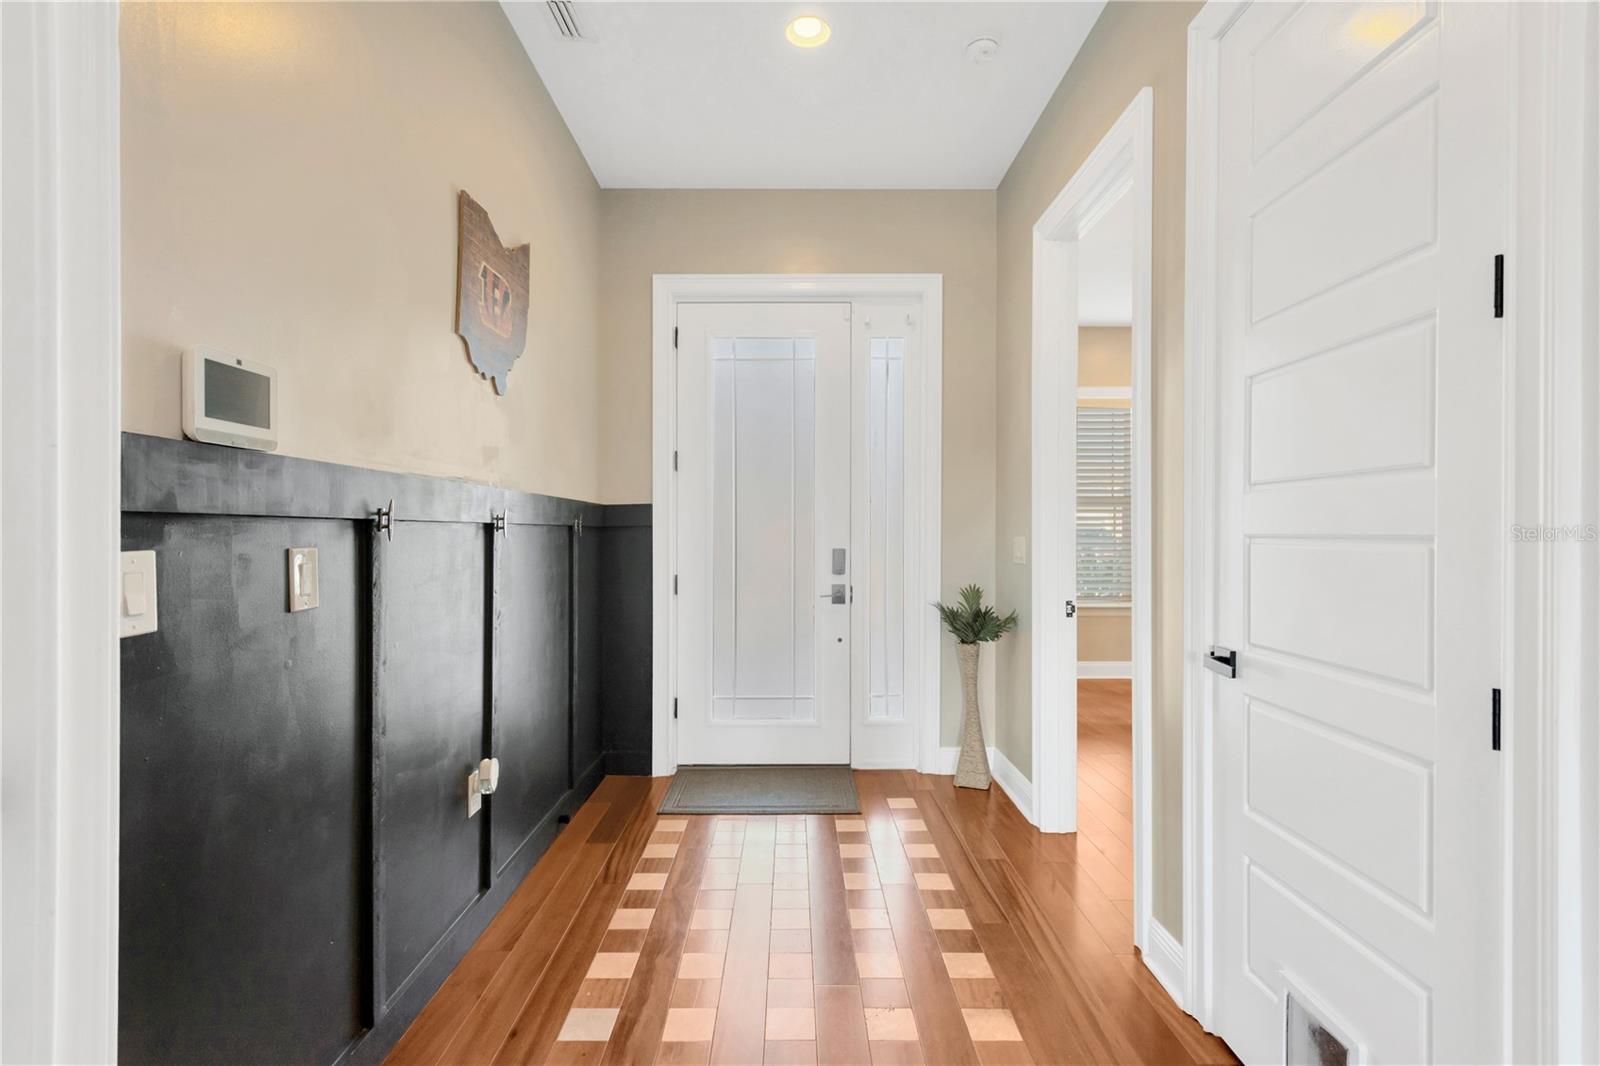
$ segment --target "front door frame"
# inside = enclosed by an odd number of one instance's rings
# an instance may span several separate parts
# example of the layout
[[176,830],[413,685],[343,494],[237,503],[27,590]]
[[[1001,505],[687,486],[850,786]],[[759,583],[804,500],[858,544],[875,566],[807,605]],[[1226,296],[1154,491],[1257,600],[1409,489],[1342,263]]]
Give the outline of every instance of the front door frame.
[[[907,369],[906,401],[920,419],[920,430],[906,442],[907,486],[906,552],[916,560],[912,569],[918,602],[931,603],[941,598],[942,274],[853,274],[789,275],[657,274],[652,277],[652,775],[674,774],[678,764],[677,732],[674,714],[677,651],[672,587],[677,513],[673,459],[676,430],[675,352],[674,333],[679,303],[896,302],[918,305],[920,361]],[[928,773],[938,772],[940,735],[940,637],[936,615],[931,609],[906,620],[907,704],[914,737],[907,766]],[[852,765],[857,765],[857,746],[852,743]]]
[[[1592,348],[1600,319],[1596,147],[1600,140],[1600,104],[1592,91],[1600,70],[1600,18],[1591,5],[1531,4],[1518,7],[1513,28],[1512,122],[1516,171],[1507,248],[1507,377],[1502,383],[1512,412],[1504,457],[1514,529],[1506,531],[1506,612],[1502,625],[1506,773],[1504,1040],[1503,1061],[1590,1061],[1600,1054],[1600,1034],[1587,1008],[1600,981],[1600,936],[1592,922],[1600,892],[1600,814],[1595,802],[1600,746],[1591,710],[1599,686],[1589,653],[1600,638],[1600,604],[1595,541],[1582,535],[1518,541],[1516,527],[1552,530],[1593,528],[1600,489],[1591,431],[1600,415]],[[1242,0],[1211,0],[1189,26],[1186,164],[1183,791],[1183,1008],[1210,1030],[1214,1019],[1215,911],[1213,676],[1202,665],[1216,606],[1217,432],[1215,233],[1220,40],[1248,4]]]

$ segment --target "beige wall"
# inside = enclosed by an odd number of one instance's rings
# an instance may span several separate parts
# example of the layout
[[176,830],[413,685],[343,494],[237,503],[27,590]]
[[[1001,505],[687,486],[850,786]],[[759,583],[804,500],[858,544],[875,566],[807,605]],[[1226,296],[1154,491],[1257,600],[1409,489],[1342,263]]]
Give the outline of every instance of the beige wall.
[[[278,368],[282,412],[281,453],[365,466],[460,477],[571,497],[598,499],[601,479],[596,443],[601,409],[596,337],[600,190],[498,4],[319,3],[243,5],[128,4],[122,11],[124,427],[138,433],[180,436],[179,356],[185,346],[205,342]],[[531,316],[527,350],[515,365],[505,398],[474,372],[454,329],[458,190],[462,187],[487,208],[504,243],[531,243]]]
[[1085,606],[1078,612],[1078,658],[1080,662],[1093,663],[1107,662],[1118,663],[1132,662],[1130,608]]
[[[992,590],[995,570],[994,491],[995,193],[986,191],[607,190],[602,200],[602,279],[603,483],[606,502],[646,502],[651,497],[651,275],[658,273],[832,273],[927,272],[944,276],[943,367],[944,418],[942,528],[944,595],[973,580]],[[943,669],[943,743],[955,744],[961,692],[952,643],[945,641]]]
[[1131,326],[1085,326],[1078,329],[1079,387],[1132,387],[1131,349]]
[[[1118,326],[1085,326],[1078,330],[1079,387],[1131,387],[1131,328]],[[1078,658],[1082,662],[1130,662],[1132,658],[1131,612],[1128,608],[1084,606],[1078,614],[1077,635]],[[1079,400],[1080,406],[1128,407],[1129,401],[1120,399]]]
[[[1155,915],[1168,930],[1181,937],[1181,627],[1183,194],[1187,26],[1200,5],[1191,3],[1113,3],[1107,6],[998,189],[998,319],[996,419],[997,541],[1002,545],[1030,529],[1030,430],[1031,227],[1142,86],[1153,87],[1155,112],[1152,311],[1154,485],[1154,786]],[[997,672],[999,745],[1018,768],[1031,765],[1029,619],[1029,567],[1012,563],[1008,552],[999,552],[996,567],[1000,606],[1023,611],[1023,631],[1001,646]]]

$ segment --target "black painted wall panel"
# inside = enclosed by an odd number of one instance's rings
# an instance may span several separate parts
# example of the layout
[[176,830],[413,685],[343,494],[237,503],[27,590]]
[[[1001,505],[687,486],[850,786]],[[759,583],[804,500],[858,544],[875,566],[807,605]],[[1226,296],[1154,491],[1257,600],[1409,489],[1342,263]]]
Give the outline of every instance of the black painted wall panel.
[[[159,631],[122,642],[120,969],[119,1060],[125,1063],[224,1062],[330,1063],[362,1027],[364,851],[364,582],[358,526],[347,522],[128,514],[123,518],[123,548],[158,551]],[[322,606],[294,615],[286,611],[287,548],[318,547]]]
[[377,893],[381,1002],[387,1002],[472,902],[480,889],[483,822],[467,814],[467,776],[484,755],[488,529],[468,523],[396,522],[393,540],[376,540],[381,593],[375,606],[379,655],[375,709],[379,755],[375,777],[377,792]]
[[651,532],[646,515],[645,524],[607,526],[596,539],[598,551],[596,573],[602,616],[600,626],[600,702],[604,727],[602,744],[608,755],[608,772],[650,774],[652,722],[651,647],[652,623],[651,598]]
[[514,526],[501,537],[496,548],[500,598],[495,653],[495,732],[493,752],[501,764],[499,788],[489,799],[495,868],[497,875],[540,824],[554,815],[568,788],[569,670],[572,571],[569,541],[572,535],[567,526]]
[[571,777],[575,784],[593,772],[604,751],[601,691],[601,648],[603,637],[603,608],[600,598],[599,561],[607,531],[602,528],[589,528],[573,539],[579,565],[576,575],[573,660],[574,676],[572,715],[572,742]]
[[[120,1058],[126,1062],[299,1062],[376,1066],[494,915],[597,781],[599,771],[648,774],[650,739],[649,507],[606,507],[455,481],[386,473],[186,442],[124,434],[124,547],[158,550],[160,631],[123,642]],[[287,613],[287,548],[318,546],[323,604],[310,612]],[[491,748],[503,761],[501,789],[473,820],[466,819],[466,774]],[[394,539],[374,536],[372,512],[395,500]],[[507,515],[509,530],[497,538],[488,527],[494,515]]]

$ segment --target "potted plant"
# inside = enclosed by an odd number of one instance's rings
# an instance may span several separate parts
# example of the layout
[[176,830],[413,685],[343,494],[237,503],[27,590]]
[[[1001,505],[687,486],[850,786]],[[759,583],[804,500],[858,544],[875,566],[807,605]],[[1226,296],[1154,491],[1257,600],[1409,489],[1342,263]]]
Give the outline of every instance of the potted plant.
[[991,780],[978,705],[977,679],[980,644],[997,641],[1017,625],[1018,617],[1015,611],[1002,618],[993,608],[983,604],[983,589],[974,583],[959,589],[959,604],[934,603],[945,626],[958,642],[958,659],[962,675],[964,706],[960,753],[955,778],[957,787],[988,789]]

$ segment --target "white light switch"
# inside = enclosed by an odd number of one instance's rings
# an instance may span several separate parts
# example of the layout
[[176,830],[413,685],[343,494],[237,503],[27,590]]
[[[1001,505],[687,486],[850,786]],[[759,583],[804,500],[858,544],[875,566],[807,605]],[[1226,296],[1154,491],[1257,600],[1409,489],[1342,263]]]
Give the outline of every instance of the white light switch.
[[156,565],[156,553],[152,550],[121,552],[120,562],[119,635],[125,637],[153,632],[158,628]]
[[288,569],[288,610],[292,613],[319,607],[320,600],[317,549],[313,547],[287,549]]
[[1011,560],[1014,564],[1025,565],[1027,561],[1027,538],[1023,536],[1013,536]]

